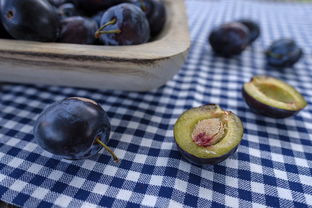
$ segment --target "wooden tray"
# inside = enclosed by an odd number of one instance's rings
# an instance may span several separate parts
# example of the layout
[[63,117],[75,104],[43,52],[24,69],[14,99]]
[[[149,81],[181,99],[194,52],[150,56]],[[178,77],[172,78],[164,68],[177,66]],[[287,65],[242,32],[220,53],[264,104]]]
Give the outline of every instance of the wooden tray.
[[162,32],[156,40],[145,44],[133,46],[101,46],[70,44],[56,43],[46,43],[38,42],[0,39],[0,81],[10,82],[47,84],[54,85],[69,86],[102,89],[114,89],[134,91],[146,91],[163,85],[177,73],[184,62],[190,42],[189,37],[187,19],[183,0],[165,0],[168,18],[165,26]]

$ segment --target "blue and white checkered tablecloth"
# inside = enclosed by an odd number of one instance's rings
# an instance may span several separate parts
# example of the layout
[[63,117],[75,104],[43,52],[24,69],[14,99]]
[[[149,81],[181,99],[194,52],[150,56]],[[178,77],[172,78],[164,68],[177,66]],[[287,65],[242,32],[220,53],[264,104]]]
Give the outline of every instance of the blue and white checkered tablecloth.
[[[87,208],[98,207],[239,207],[312,207],[312,34],[312,5],[304,3],[272,3],[268,1],[242,0],[229,1],[223,0],[188,0],[187,4],[192,43],[189,55],[185,64],[177,75],[163,87],[145,93],[91,90],[50,86],[2,84],[0,92],[0,200],[23,207],[83,207]],[[119,164],[114,163],[110,156],[103,151],[95,158],[78,161],[61,160],[40,148],[33,140],[32,129],[36,117],[48,104],[70,96],[82,96],[97,100],[108,113],[113,129],[109,145],[122,160]],[[237,114],[243,122],[245,129],[244,137],[236,153],[220,164],[206,168],[194,166],[182,159],[174,143],[173,132],[173,125],[180,114],[187,109],[209,103],[215,103]],[[279,120],[265,117],[252,113],[243,100],[241,94],[242,84],[257,74],[268,74],[281,79],[296,87],[305,97],[310,105],[294,117]],[[260,23],[262,31],[261,37],[239,57],[227,59],[214,56],[207,41],[207,37],[212,27],[241,17],[254,19]],[[279,71],[265,69],[263,52],[273,39],[288,37],[295,39],[305,52],[305,57],[295,67]]]

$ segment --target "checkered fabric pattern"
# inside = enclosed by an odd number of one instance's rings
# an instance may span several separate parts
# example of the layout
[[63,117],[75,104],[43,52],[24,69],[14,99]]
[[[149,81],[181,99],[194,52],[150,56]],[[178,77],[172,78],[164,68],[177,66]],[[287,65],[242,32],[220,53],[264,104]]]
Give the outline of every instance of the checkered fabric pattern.
[[[25,207],[83,207],[87,208],[98,207],[259,207],[311,207],[312,203],[312,49],[312,5],[303,3],[271,3],[267,1],[245,0],[225,1],[209,0],[187,0],[187,4],[192,43],[188,57],[180,72],[164,86],[149,92],[140,93],[134,92],[91,90],[48,86],[2,84],[0,93],[0,199],[9,203]],[[34,141],[32,133],[33,124],[39,113],[49,104],[70,96],[79,96],[91,98],[99,102],[109,115],[113,130],[109,145],[122,160],[117,165],[106,152],[102,151],[94,158],[78,161],[62,160],[40,148]],[[217,165],[203,168],[191,164],[182,159],[174,142],[173,133],[173,126],[179,115],[187,109],[209,103],[216,103],[225,109],[233,111],[241,118],[245,128],[245,134],[237,152],[225,161]],[[241,94],[242,84],[257,74],[268,74],[284,80],[299,90],[310,104],[296,116],[285,119],[272,119],[252,113],[243,100]],[[214,56],[207,41],[207,37],[213,26],[240,18],[252,18],[260,23],[262,31],[261,37],[239,57],[226,59]],[[270,70],[265,68],[263,51],[274,39],[288,37],[295,39],[305,52],[305,56],[295,67],[282,70]]]

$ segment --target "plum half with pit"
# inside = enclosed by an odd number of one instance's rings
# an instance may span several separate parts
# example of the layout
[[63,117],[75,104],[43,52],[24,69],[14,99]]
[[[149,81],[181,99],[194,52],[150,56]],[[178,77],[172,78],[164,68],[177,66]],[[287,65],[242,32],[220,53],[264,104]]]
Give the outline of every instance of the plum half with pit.
[[303,55],[303,50],[298,46],[294,40],[288,39],[280,39],[275,41],[274,41],[265,53],[266,57],[266,60],[268,65],[273,67],[280,68],[291,67],[300,60]]
[[47,0],[9,0],[7,1],[3,1],[3,4],[1,8],[2,20],[3,25],[10,35],[16,39],[49,42],[55,41],[58,37],[60,29],[60,23],[58,14],[56,8],[50,4]]
[[35,124],[34,129],[34,136],[38,144],[45,150],[57,155],[61,156],[66,159],[76,160],[90,157],[98,153],[103,147],[112,154],[115,161],[119,161],[116,156],[106,145],[109,139],[111,127],[107,114],[99,104],[92,100],[86,98],[76,97],[71,97],[54,103],[46,108],[40,115]]
[[232,56],[241,54],[248,45],[250,40],[249,33],[250,35],[248,28],[244,25],[240,23],[236,22],[231,22],[233,23],[227,23],[220,26],[212,30],[212,31],[209,36],[209,42],[213,50],[217,55],[225,57],[230,57]]
[[284,118],[289,117],[297,113],[305,107],[307,103],[302,95],[294,88],[288,84],[281,80],[268,76],[259,75],[253,77],[250,81],[244,84],[242,92],[245,100],[251,110],[255,112],[269,117],[278,118]]
[[186,160],[197,165],[212,165],[217,164],[223,161],[235,152],[243,137],[243,126],[239,118],[232,112],[221,109],[219,105],[211,104],[209,105],[205,105],[187,110],[179,117],[174,126],[174,136],[178,149]]
[[150,37],[150,27],[145,15],[141,9],[136,6],[132,4],[127,3],[123,3],[116,6],[110,7],[103,15],[101,22],[101,27],[96,31],[95,36],[101,40],[105,45],[135,45],[144,43],[148,41]]

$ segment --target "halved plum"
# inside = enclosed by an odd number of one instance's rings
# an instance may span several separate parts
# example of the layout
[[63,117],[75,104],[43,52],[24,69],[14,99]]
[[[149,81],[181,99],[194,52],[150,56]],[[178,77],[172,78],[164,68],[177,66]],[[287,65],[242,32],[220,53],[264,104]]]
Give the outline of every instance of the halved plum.
[[242,92],[244,98],[246,102],[249,106],[254,112],[259,113],[263,115],[275,118],[284,118],[289,117],[295,114],[304,108],[307,104],[303,96],[294,88],[288,84],[280,80],[273,77],[265,76],[254,76],[250,81],[244,84]]
[[223,161],[235,152],[243,136],[243,126],[239,118],[233,113],[229,111],[225,111],[215,104],[211,104],[190,109],[184,112],[177,120],[174,127],[174,136],[178,149],[184,158],[190,162],[197,165],[213,165]]

